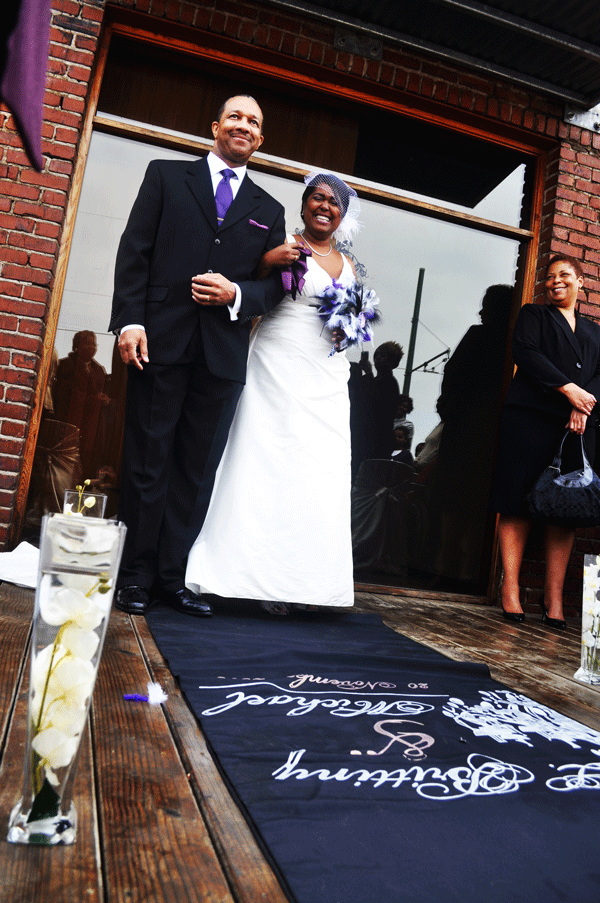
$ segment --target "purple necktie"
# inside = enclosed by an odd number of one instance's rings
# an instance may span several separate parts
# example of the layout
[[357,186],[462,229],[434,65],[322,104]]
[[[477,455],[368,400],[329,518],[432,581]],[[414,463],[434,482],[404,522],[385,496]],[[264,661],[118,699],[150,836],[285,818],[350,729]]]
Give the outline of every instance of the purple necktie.
[[232,189],[230,183],[230,179],[237,176],[233,170],[226,169],[221,172],[222,178],[216,187],[215,198],[218,224],[221,225],[229,207],[232,203],[233,197]]

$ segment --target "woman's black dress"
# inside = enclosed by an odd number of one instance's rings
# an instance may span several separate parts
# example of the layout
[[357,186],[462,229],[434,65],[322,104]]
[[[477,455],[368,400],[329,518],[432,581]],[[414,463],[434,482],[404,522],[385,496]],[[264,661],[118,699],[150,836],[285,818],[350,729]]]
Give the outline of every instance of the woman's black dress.
[[[493,510],[508,516],[529,516],[524,499],[542,472],[552,461],[566,431],[572,405],[555,387],[574,382],[600,399],[600,326],[577,314],[574,333],[563,314],[551,305],[526,304],[520,311],[513,334],[513,356],[517,370],[507,392],[500,418],[497,460],[492,499]],[[563,473],[581,469],[582,460],[579,435],[569,434],[563,449]],[[584,439],[588,459],[593,463],[595,448],[596,408],[588,420]]]

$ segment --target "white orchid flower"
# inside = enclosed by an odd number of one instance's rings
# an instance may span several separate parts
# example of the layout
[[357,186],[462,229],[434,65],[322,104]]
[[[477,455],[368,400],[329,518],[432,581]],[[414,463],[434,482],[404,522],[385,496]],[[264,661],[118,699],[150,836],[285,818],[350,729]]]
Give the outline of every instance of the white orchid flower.
[[98,648],[100,640],[98,634],[93,630],[85,630],[77,626],[67,626],[61,635],[61,645],[75,658],[87,661],[91,661],[95,654]]
[[597,641],[597,637],[590,630],[586,630],[586,631],[582,633],[582,644],[587,648],[593,648]]
[[35,725],[40,720],[40,706],[44,708],[42,720],[46,722],[51,706],[59,700],[62,704],[78,708],[85,707],[93,689],[96,670],[89,661],[71,656],[65,647],[60,645],[46,647],[35,657],[32,668],[32,717]]
[[32,742],[33,749],[39,755],[46,772],[46,776],[51,783],[57,784],[59,782],[53,772],[57,769],[64,767],[70,764],[78,748],[79,737],[66,734],[54,727],[49,727],[36,735]]
[[106,614],[104,607],[100,607],[93,598],[89,598],[77,589],[60,586],[47,593],[40,593],[40,615],[47,624],[54,626],[60,626],[68,621],[84,629],[94,629],[100,625]]

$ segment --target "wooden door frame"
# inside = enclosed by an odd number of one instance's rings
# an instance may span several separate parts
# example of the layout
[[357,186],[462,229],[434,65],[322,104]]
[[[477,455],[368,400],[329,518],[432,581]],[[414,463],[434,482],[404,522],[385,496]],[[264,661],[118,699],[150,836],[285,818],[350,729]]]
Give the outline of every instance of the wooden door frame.
[[[206,43],[198,43],[201,33],[195,29],[119,8],[108,7],[96,55],[58,255],[56,275],[49,307],[40,366],[9,540],[10,547],[16,544],[23,526],[30,480],[40,425],[77,213],[93,129],[127,134],[132,138],[193,150],[206,151],[206,144],[173,137],[167,138],[157,129],[118,124],[96,113],[112,36],[119,35],[143,43],[169,48],[187,56],[203,58],[243,72],[248,71],[322,95],[342,97],[344,101],[423,121],[515,150],[530,158],[534,169],[531,204],[532,215],[529,229],[510,227],[382,190],[368,189],[354,183],[358,195],[424,215],[525,241],[526,250],[517,281],[522,300],[532,300],[534,293],[547,157],[547,151],[557,143],[541,135],[534,135],[502,123],[491,124],[476,115],[459,110],[451,110],[427,99],[414,97],[415,104],[410,106],[398,91],[353,75],[291,58],[282,66],[282,55],[251,45],[243,45],[244,56],[240,55],[240,43],[223,36],[205,33]],[[306,170],[260,160],[252,160],[251,167],[300,179]],[[498,579],[497,540],[495,536],[488,595],[492,595]],[[378,585],[376,590],[408,595],[416,591]],[[373,586],[357,585],[360,589],[373,590]],[[432,598],[440,598],[440,593],[431,593]]]

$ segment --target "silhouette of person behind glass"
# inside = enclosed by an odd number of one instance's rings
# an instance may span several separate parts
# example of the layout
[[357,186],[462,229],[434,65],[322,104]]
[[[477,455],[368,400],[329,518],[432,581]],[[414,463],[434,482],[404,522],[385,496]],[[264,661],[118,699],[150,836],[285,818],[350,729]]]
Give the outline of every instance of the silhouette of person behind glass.
[[435,529],[429,541],[439,550],[434,564],[437,574],[470,582],[478,579],[493,467],[493,461],[513,288],[507,285],[492,285],[485,291],[480,312],[481,324],[470,327],[445,365],[437,409],[443,423],[438,458],[432,485],[431,512]]
[[54,387],[54,419],[76,426],[79,430],[79,446],[82,472],[85,478],[95,477],[99,464],[98,432],[101,410],[111,401],[105,392],[106,380],[106,372],[103,366],[94,359],[97,349],[96,335],[92,331],[84,330],[74,334],[72,342],[72,350],[67,357],[59,360],[56,371],[56,379]]

